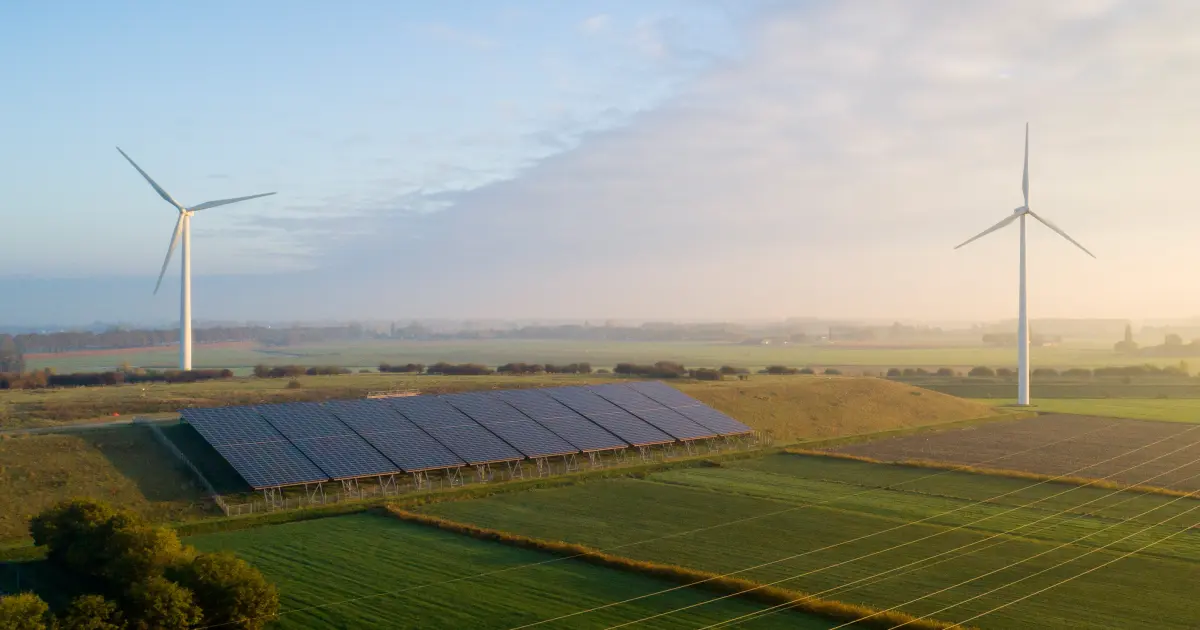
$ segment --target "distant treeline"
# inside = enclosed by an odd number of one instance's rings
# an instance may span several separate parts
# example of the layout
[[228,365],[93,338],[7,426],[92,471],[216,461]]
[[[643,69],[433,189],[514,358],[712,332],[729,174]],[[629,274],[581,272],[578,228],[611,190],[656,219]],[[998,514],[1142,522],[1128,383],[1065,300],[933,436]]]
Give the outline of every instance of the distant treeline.
[[304,376],[350,374],[352,370],[339,366],[314,366],[310,367],[298,365],[268,366],[260,363],[253,368],[253,375],[260,378],[278,378]]
[[0,373],[0,389],[34,389],[64,387],[83,387],[110,386],[131,383],[187,383],[211,380],[233,378],[233,371],[226,369],[217,369],[181,371],[177,370],[155,371],[115,371],[56,374],[49,370],[42,370],[25,373]]
[[[12,339],[16,347],[26,354],[37,353],[55,353],[87,350],[140,348],[171,345],[178,342],[179,334],[177,329],[152,330],[134,330],[115,329],[102,332],[72,331],[16,335]],[[258,326],[197,328],[193,330],[193,341],[198,344],[229,342],[255,342],[272,346],[281,346],[320,342],[360,340],[370,336],[361,325],[352,324],[343,326],[278,328]]]
[[[1071,379],[1138,378],[1154,377],[1161,378],[1187,378],[1191,376],[1188,364],[1183,362],[1176,366],[1161,367],[1153,365],[1111,366],[1092,369],[1084,368],[1073,368],[1061,370],[1050,368],[1037,368],[1032,371],[1032,376],[1044,378],[1067,378]],[[921,368],[891,368],[885,374],[890,378],[956,377],[965,375],[950,368],[942,368],[932,371]],[[1010,368],[993,368],[985,366],[976,366],[966,371],[965,376],[973,378],[1007,378],[1016,376],[1016,371]]]

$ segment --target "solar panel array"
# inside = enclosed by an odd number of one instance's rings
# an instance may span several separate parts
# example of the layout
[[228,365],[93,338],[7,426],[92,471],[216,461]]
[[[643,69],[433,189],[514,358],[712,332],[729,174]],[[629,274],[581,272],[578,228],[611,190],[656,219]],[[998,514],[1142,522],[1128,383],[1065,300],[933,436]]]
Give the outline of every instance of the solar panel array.
[[182,417],[254,488],[272,487],[532,459],[751,433],[751,428],[659,381],[624,384],[478,392],[447,395],[181,410]]

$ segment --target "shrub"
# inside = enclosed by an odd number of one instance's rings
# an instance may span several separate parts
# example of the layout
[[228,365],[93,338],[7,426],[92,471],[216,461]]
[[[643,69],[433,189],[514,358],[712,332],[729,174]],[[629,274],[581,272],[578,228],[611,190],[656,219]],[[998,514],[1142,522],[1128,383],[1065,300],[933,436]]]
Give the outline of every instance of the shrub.
[[943,377],[951,377],[955,376],[954,371],[950,368],[939,368],[936,372],[936,376]]
[[264,364],[256,364],[253,369],[253,375],[258,378],[269,378],[271,374],[271,368]]
[[32,593],[20,593],[22,594],[0,596],[0,628],[7,630],[43,630],[47,628],[47,621],[49,617],[49,607],[40,597]]
[[142,582],[134,584],[130,587],[126,596],[127,604],[124,608],[131,613],[131,627],[135,630],[183,630],[199,623],[202,617],[202,611],[195,602],[192,592],[185,588],[160,576],[156,576]]
[[816,372],[811,368],[806,367],[801,369],[797,370],[796,374],[807,375],[812,375]]
[[688,370],[682,365],[676,362],[668,361],[659,361],[652,365],[642,365],[630,363],[618,363],[613,370],[616,374],[654,378],[677,378],[688,374]]
[[911,368],[905,368],[902,373],[904,377],[914,377],[918,375],[918,370]]
[[583,362],[579,363],[574,363],[563,365],[546,364],[544,370],[548,373],[577,374],[589,374],[593,371],[590,363]]
[[268,374],[270,378],[296,377],[307,374],[307,368],[299,365],[285,365],[283,366],[276,366],[271,368]]
[[1084,368],[1073,368],[1062,371],[1061,375],[1064,377],[1073,378],[1091,378],[1093,374],[1092,370]]
[[279,604],[278,592],[274,586],[267,582],[260,572],[249,564],[228,552],[210,554],[203,554],[172,572],[172,576],[178,584],[191,591],[195,601],[203,611],[202,625],[221,625],[244,630],[259,630],[278,612]]
[[1032,371],[1032,375],[1035,377],[1058,377],[1059,373],[1057,369],[1051,368],[1037,368]]
[[886,371],[886,376],[890,378],[899,377],[903,375],[902,371],[898,368],[891,368]]
[[316,366],[308,368],[305,372],[307,375],[313,376],[318,375],[338,375],[351,373],[351,370],[338,366]]
[[995,376],[1000,377],[1006,378],[1010,378],[1014,375],[1014,371],[1008,368],[999,368],[995,370]]
[[772,366],[768,366],[763,373],[775,375],[793,375],[799,372],[797,369],[780,365],[774,365]]
[[697,369],[689,370],[689,375],[693,378],[698,380],[715,381],[722,380],[724,375],[721,371],[708,368],[701,368]]
[[84,595],[74,599],[58,623],[59,630],[123,630],[126,626],[123,614],[115,603],[110,601],[99,595]]
[[996,376],[995,371],[988,367],[984,366],[975,366],[968,373],[968,377],[992,377]]
[[833,368],[826,368],[823,372],[823,374],[828,375],[840,375],[843,373],[839,369]]
[[386,363],[381,363],[378,367],[380,373],[415,373],[419,374],[425,370],[425,366],[422,364],[410,363],[402,365],[393,365]]
[[515,363],[509,363],[502,365],[497,368],[497,372],[511,374],[533,374],[545,372],[545,367],[540,364],[527,364],[520,361]]
[[494,372],[486,366],[479,364],[468,363],[460,364],[452,364],[445,362],[440,362],[433,365],[428,368],[429,373],[455,376],[478,375],[489,375]]
[[751,372],[747,369],[726,365],[720,367],[719,370],[722,374],[727,375],[741,375],[748,374]]
[[302,383],[298,380],[293,378],[286,384],[286,389],[299,389],[303,387]]

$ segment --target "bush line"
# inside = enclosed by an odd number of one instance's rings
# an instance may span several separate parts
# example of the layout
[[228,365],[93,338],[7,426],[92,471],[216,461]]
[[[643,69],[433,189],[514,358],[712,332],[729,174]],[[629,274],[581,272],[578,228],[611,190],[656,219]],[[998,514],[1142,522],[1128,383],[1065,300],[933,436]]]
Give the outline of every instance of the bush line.
[[[839,621],[853,621],[880,611],[869,607],[811,597],[805,592],[763,585],[750,580],[720,576],[714,573],[677,566],[616,556],[584,545],[535,538],[407,511],[395,506],[389,506],[386,512],[399,520],[477,539],[550,554],[608,568],[635,573],[679,584],[688,585],[721,595],[730,595],[768,605],[786,605],[790,609]],[[865,626],[889,628],[902,623],[917,629],[933,630],[953,627],[950,623],[928,619],[917,620],[914,616],[894,611],[880,613],[861,623]]]
[[908,467],[913,468],[942,470],[1024,480],[1058,483],[1069,485],[1086,486],[1111,490],[1117,490],[1171,497],[1196,497],[1196,493],[1154,486],[1126,484],[1109,480],[1077,476],[1057,476],[1018,470],[953,464],[934,460],[910,459],[890,461],[850,454],[797,448],[786,448],[782,450],[787,454],[848,460],[872,464]]

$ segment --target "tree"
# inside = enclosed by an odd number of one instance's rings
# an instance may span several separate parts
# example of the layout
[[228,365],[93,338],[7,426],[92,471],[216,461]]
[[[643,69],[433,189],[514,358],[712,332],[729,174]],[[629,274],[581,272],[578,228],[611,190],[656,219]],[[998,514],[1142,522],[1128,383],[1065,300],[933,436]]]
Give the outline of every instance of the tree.
[[936,371],[936,375],[940,377],[953,377],[955,374],[952,368],[940,368]]
[[839,369],[833,368],[826,368],[823,373],[826,375],[840,375],[843,373]]
[[128,584],[141,581],[161,574],[166,567],[186,559],[194,553],[191,548],[184,548],[173,530],[144,523],[138,517],[128,514],[120,514],[111,521],[106,547],[109,556],[99,575],[114,584]]
[[126,596],[127,602],[125,609],[131,613],[131,627],[135,630],[184,630],[199,623],[202,617],[202,611],[195,601],[191,591],[161,576],[156,576],[130,586]]
[[172,577],[182,586],[192,591],[195,601],[203,611],[202,625],[221,625],[231,628],[245,630],[259,630],[278,612],[279,602],[277,589],[266,580],[260,572],[249,564],[228,552],[200,554],[192,561],[171,572]]
[[1164,345],[1170,347],[1180,347],[1184,346],[1182,337],[1178,334],[1174,333],[1171,333],[1166,335],[1164,342]]
[[968,373],[968,377],[994,377],[996,374],[994,370],[985,366],[978,366],[972,368]]
[[103,502],[82,498],[64,501],[46,509],[31,520],[31,534],[36,545],[47,547],[47,556],[50,561],[70,570],[93,576],[105,554],[107,533],[106,526],[118,513]]
[[99,595],[84,595],[74,599],[60,620],[58,626],[60,630],[123,630],[127,627],[122,613],[116,604]]
[[258,378],[267,378],[271,376],[271,368],[264,364],[256,364],[253,369],[253,375]]
[[0,596],[0,628],[7,630],[46,630],[49,613],[48,605],[39,597],[32,593],[20,593],[22,594]]
[[889,368],[886,373],[886,377],[893,378],[902,376],[902,371],[898,368]]

